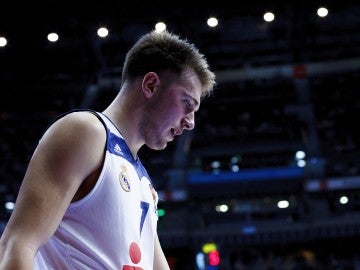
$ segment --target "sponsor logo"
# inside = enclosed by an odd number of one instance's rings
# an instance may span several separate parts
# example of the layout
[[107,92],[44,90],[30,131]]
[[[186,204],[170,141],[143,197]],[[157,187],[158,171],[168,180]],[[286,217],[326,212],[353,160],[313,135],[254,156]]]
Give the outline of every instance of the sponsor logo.
[[158,202],[158,195],[157,193],[151,184],[149,184],[149,186],[152,196],[154,202],[154,206],[155,214],[158,214],[157,208]]
[[117,143],[114,148],[114,151],[119,154],[121,153],[121,149],[119,145]]

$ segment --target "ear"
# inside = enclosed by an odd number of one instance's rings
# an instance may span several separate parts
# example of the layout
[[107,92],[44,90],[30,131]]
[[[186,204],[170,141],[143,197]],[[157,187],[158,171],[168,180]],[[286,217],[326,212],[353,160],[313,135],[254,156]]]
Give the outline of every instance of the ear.
[[151,98],[158,87],[160,83],[160,79],[157,73],[153,72],[147,72],[143,78],[142,85],[142,90],[146,98]]

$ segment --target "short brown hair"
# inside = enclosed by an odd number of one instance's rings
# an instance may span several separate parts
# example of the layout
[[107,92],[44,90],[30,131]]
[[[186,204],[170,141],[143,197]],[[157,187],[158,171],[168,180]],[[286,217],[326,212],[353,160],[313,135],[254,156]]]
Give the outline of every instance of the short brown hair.
[[186,39],[182,39],[177,35],[167,31],[159,32],[160,33],[153,31],[141,37],[131,48],[126,55],[122,73],[122,82],[133,79],[139,76],[142,76],[151,71],[157,72],[166,71],[174,72],[180,74],[189,67],[193,69],[199,78],[202,85],[202,96],[206,96],[211,93],[216,83],[215,80],[215,75],[209,68],[208,62],[203,54],[199,52],[197,47]]

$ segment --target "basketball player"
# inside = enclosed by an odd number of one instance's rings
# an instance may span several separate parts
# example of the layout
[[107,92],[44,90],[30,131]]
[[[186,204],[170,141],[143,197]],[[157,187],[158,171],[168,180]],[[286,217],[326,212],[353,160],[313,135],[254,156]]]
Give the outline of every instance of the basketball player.
[[156,233],[157,216],[157,194],[151,181],[138,156],[138,152],[143,145],[155,150],[160,150],[185,130],[194,129],[194,114],[199,108],[202,98],[210,94],[215,86],[215,75],[210,70],[205,58],[194,45],[174,34],[167,32],[158,33],[150,32],[140,38],[127,53],[123,68],[121,88],[114,100],[101,112],[89,110],[73,110],[56,118],[43,135],[38,144],[29,163],[11,216],[0,241],[0,270],[39,269],[43,270],[86,269],[145,269],[165,270],[170,269]]

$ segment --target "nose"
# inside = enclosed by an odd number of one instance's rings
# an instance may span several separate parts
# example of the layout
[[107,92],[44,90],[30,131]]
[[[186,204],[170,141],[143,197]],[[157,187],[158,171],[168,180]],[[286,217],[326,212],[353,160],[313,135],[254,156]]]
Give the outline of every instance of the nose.
[[192,112],[188,114],[182,119],[182,125],[183,129],[192,130],[195,126],[195,121],[194,112]]

